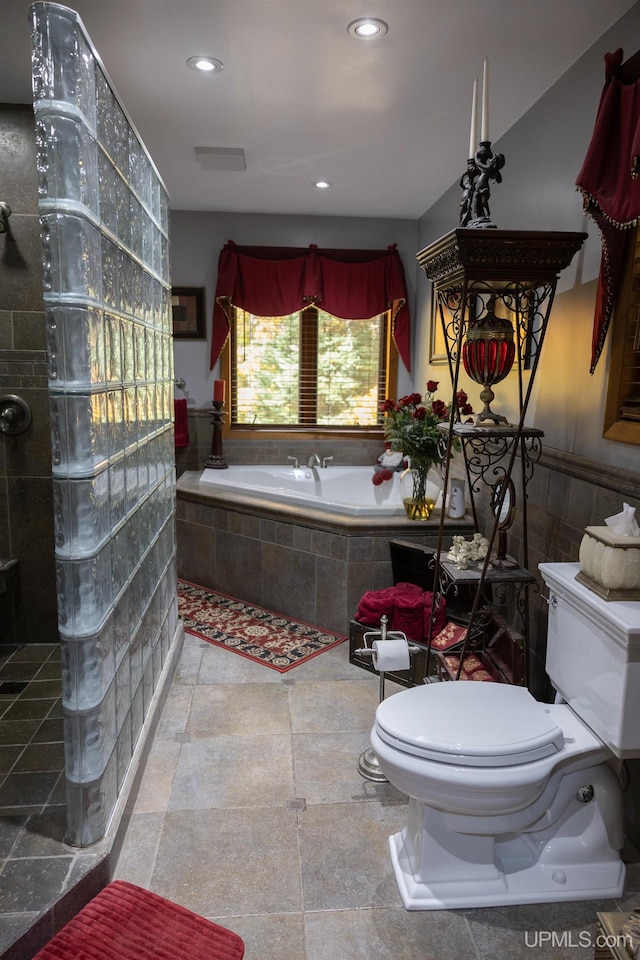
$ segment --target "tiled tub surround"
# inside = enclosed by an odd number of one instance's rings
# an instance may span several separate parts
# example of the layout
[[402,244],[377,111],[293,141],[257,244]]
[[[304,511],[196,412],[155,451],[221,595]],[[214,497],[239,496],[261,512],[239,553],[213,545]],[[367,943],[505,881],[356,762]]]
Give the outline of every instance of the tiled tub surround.
[[[269,503],[247,494],[217,493],[199,481],[200,473],[186,471],[177,482],[178,573],[180,577],[335,632],[346,633],[363,592],[391,585],[392,581],[389,539],[400,538],[418,544],[436,546],[438,538],[439,518],[419,522],[400,517],[347,517],[293,505]],[[454,534],[472,535],[472,523],[467,520],[447,520],[445,530],[447,545]]]
[[176,602],[174,456],[172,424],[173,368],[169,273],[168,196],[150,157],[132,125],[76,12],[57,4],[36,3],[31,6],[33,85],[43,282],[48,350],[58,621],[61,638],[68,839],[73,844],[86,847],[104,837],[179,631]]

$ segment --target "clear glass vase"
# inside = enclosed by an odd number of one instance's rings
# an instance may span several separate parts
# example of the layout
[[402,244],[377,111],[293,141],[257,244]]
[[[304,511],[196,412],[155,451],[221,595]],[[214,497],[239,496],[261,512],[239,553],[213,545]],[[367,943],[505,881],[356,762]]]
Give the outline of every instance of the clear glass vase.
[[438,467],[431,461],[427,460],[423,461],[413,458],[408,468],[401,474],[400,481],[401,496],[407,517],[412,520],[427,520],[433,515],[441,501],[442,485]]

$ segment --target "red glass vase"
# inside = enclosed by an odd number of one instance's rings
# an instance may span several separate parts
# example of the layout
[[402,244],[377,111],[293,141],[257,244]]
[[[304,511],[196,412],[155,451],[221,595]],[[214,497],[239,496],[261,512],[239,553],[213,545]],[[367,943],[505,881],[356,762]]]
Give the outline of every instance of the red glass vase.
[[491,421],[496,424],[507,423],[507,419],[491,410],[490,405],[496,396],[491,387],[505,378],[512,368],[515,356],[515,345],[514,330],[510,320],[495,316],[491,303],[484,317],[470,323],[462,349],[462,359],[465,371],[473,380],[484,387],[479,397],[485,406],[476,419],[476,423]]

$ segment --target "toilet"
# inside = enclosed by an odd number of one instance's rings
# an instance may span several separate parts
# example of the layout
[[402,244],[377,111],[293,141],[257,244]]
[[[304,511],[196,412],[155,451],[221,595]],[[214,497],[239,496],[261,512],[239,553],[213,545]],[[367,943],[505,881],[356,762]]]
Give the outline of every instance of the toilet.
[[558,695],[554,704],[538,703],[525,687],[489,682],[436,682],[408,689],[384,699],[378,707],[370,740],[383,774],[409,798],[407,825],[389,840],[391,860],[404,906],[412,911],[620,897],[623,891],[625,870],[619,854],[623,843],[620,759],[640,757],[640,602],[607,602],[575,580],[579,563],[544,564],[539,567],[549,591],[549,621],[546,669]]

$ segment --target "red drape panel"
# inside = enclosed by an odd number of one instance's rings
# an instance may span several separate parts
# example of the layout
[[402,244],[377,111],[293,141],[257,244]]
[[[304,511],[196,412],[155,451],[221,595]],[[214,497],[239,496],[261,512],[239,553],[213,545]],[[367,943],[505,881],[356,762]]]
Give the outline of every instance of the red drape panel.
[[592,341],[591,374],[594,371],[603,348],[621,275],[625,240],[624,230],[636,224],[640,215],[640,80],[637,73],[631,81],[624,71],[622,48],[605,56],[605,83],[601,96],[592,137],[585,160],[576,182],[583,196],[585,210],[598,225],[602,240],[602,256],[595,311]]
[[228,335],[229,321],[227,314],[229,303],[260,316],[283,316],[302,309],[312,301],[332,315],[345,319],[367,319],[391,309],[394,340],[406,368],[410,372],[410,323],[404,268],[395,244],[384,251],[358,250],[320,250],[314,244],[307,248],[272,248],[239,246],[230,240],[221,251],[214,305],[211,368],[218,358]]

